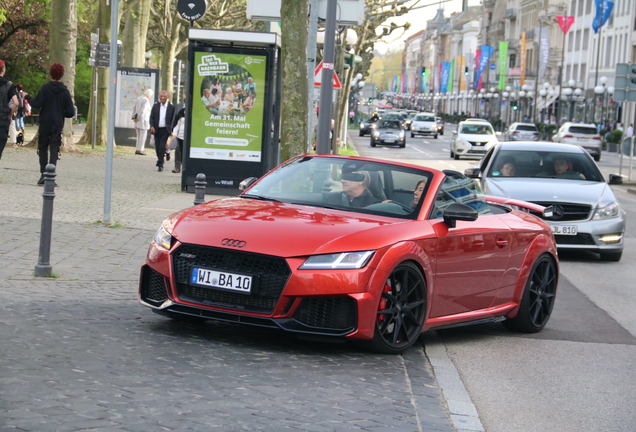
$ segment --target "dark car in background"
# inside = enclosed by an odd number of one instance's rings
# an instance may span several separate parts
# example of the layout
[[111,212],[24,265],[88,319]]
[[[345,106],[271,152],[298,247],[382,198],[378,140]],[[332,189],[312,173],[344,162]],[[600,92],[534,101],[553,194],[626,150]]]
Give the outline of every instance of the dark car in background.
[[362,121],[359,126],[359,136],[369,135],[372,131],[375,126],[376,122],[377,121],[372,118],[368,118]]
[[375,147],[377,145],[397,145],[403,149],[405,146],[405,136],[406,134],[400,119],[388,119],[382,118],[377,123],[375,128],[371,134],[371,139],[370,143],[371,147]]

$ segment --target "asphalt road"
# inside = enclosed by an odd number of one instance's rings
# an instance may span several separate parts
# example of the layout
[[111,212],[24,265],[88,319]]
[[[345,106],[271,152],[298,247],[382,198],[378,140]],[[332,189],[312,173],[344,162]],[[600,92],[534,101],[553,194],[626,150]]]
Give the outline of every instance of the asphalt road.
[[[636,430],[636,374],[636,295],[634,288],[636,251],[636,196],[628,191],[628,186],[613,187],[617,198],[627,213],[626,247],[622,260],[617,263],[602,262],[594,253],[561,252],[559,292],[552,318],[544,330],[537,335],[522,335],[509,332],[497,324],[468,327],[437,332],[477,411],[484,429],[489,432],[580,431],[631,431]],[[479,159],[453,160],[449,154],[449,139],[453,128],[447,124],[446,134],[437,138],[407,138],[406,148],[384,147],[370,148],[368,137],[351,136],[360,155],[402,161],[440,169],[454,169],[460,171],[477,163]],[[604,174],[619,172],[619,157],[605,152],[599,165]],[[624,160],[623,174],[627,172],[628,161]]]

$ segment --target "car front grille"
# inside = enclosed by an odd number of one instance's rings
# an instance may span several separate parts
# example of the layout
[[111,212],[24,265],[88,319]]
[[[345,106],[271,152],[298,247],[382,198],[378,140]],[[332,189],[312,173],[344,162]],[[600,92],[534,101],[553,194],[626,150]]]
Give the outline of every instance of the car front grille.
[[557,246],[562,245],[585,245],[594,246],[595,244],[593,239],[591,235],[586,233],[580,233],[574,236],[562,235],[555,235],[555,239],[557,244]]
[[[590,205],[576,204],[565,203],[549,202],[534,202],[534,203],[545,207],[554,206],[560,206],[563,210],[563,216],[559,219],[552,219],[550,220],[561,222],[565,221],[569,221],[588,220],[592,208]],[[541,217],[543,216],[537,212],[530,212],[536,216]]]
[[168,299],[165,278],[160,274],[146,265],[143,269],[141,280],[141,291],[140,295],[142,300],[155,306],[158,306]]
[[339,297],[335,298],[304,298],[293,316],[295,320],[307,326],[317,328],[345,330],[353,329],[356,322],[356,307],[354,298],[344,297]]
[[[275,306],[291,274],[289,267],[283,258],[249,253],[239,251],[195,245],[183,244],[172,255],[174,277],[178,297],[185,301],[211,306],[257,313],[271,313]],[[254,277],[253,290],[249,295],[210,288],[189,285],[191,269],[194,267],[203,268],[234,273],[250,275]]]
[[489,142],[477,142],[469,141],[469,143],[473,146],[484,146]]

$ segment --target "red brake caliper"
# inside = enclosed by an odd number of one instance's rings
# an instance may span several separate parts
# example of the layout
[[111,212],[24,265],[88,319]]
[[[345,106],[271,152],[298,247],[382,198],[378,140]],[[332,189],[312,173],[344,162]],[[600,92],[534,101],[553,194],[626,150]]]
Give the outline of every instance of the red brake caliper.
[[[384,296],[380,298],[379,310],[385,310],[387,305],[388,301]],[[392,292],[391,291],[391,286],[387,284],[386,283],[383,289],[383,292],[388,293]],[[387,318],[382,314],[378,314],[378,322],[383,321]]]

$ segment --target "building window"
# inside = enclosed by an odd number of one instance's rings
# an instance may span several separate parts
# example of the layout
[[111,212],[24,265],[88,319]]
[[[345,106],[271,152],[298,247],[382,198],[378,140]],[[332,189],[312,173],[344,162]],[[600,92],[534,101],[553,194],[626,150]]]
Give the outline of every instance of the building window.
[[571,0],[570,13],[571,14],[573,15],[575,13],[576,7],[576,0]]
[[516,66],[516,54],[510,54],[509,59],[509,68],[515,68]]
[[567,50],[568,52],[572,52],[574,43],[574,35],[573,33],[569,33],[567,37],[568,37]]
[[571,79],[574,79],[576,81],[578,77],[579,67],[579,65],[574,65],[573,68],[572,72]]
[[587,50],[589,47],[589,43],[590,33],[589,29],[585,29],[583,33],[582,48],[583,50]]
[[592,7],[593,1],[591,0],[587,0],[586,3],[586,9],[585,13],[588,14],[590,14],[592,11]]
[[578,5],[578,16],[582,16],[583,15],[584,5],[584,0],[579,0]]
[[581,38],[582,32],[581,30],[577,30],[575,34],[575,51],[579,51],[581,48]]
[[567,65],[566,68],[566,72],[565,76],[568,77],[572,76],[571,75],[571,65]]
[[611,54],[612,36],[608,36],[607,41],[605,55],[605,62],[604,67],[609,67],[610,66]]
[[580,69],[580,77],[578,81],[582,83],[584,83],[586,78],[586,73],[587,73],[586,69],[587,65],[585,64],[581,64]]

